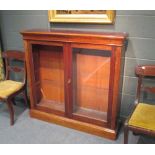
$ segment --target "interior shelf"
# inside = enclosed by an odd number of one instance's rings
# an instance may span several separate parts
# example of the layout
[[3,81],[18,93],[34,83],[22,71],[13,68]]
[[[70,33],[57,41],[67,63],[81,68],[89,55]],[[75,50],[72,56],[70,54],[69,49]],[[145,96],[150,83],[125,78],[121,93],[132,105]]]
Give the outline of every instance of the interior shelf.
[[74,108],[74,113],[72,113],[79,116],[86,117],[92,119],[101,120],[105,120],[106,122],[107,118],[107,112],[104,112],[90,109],[86,108],[78,107],[75,109]]
[[64,112],[65,110],[65,108],[64,103],[59,102],[59,103],[53,100],[51,100],[41,99],[41,100],[36,106],[41,109],[45,109],[44,110],[48,109],[49,112],[54,110]]

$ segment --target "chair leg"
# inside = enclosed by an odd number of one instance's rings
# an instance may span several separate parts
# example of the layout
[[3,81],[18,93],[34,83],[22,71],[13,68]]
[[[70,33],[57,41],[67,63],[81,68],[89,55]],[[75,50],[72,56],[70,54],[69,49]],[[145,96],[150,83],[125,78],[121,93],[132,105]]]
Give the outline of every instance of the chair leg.
[[15,106],[16,105],[15,98],[12,98],[12,102]]
[[6,101],[7,103],[10,115],[10,125],[13,125],[14,123],[14,115],[13,104],[11,100],[12,99],[9,99]]
[[128,144],[128,133],[129,131],[128,126],[125,125],[124,130],[124,144]]
[[30,107],[28,102],[27,91],[25,88],[23,92],[23,96],[26,106],[27,104],[29,108]]

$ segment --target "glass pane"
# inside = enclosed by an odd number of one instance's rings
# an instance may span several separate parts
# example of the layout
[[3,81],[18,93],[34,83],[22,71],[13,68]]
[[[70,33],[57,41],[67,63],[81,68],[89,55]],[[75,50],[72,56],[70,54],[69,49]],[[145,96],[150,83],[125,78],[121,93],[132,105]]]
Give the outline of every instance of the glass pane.
[[107,121],[108,102],[109,87],[110,67],[110,52],[108,51],[95,50],[83,49],[79,49],[75,48],[77,49],[73,49],[73,101],[74,105],[73,112],[80,115],[81,116],[98,119]]
[[36,85],[38,105],[45,107],[49,109],[53,109],[57,110],[64,111],[64,74],[63,55],[63,49],[62,47],[41,45],[36,45],[34,46],[33,47],[34,69],[35,73],[35,83]]

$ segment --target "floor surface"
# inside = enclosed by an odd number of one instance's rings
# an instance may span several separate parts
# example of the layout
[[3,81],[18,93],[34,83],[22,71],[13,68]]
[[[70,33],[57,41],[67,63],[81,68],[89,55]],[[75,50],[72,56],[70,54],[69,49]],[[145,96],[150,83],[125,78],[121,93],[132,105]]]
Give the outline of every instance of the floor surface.
[[[23,103],[18,103],[15,107],[14,105],[15,113],[15,118],[16,120],[14,126],[10,126],[10,122],[8,110],[6,106],[6,104],[2,103],[0,105],[0,143],[3,144],[56,144],[122,144],[123,142],[123,132],[120,132],[118,139],[114,141],[103,138],[89,134],[83,132],[68,128],[60,126],[55,124],[49,123],[35,119],[30,118],[29,115],[28,109],[21,104]],[[146,143],[145,139],[147,138],[143,137],[139,141],[139,136],[135,136],[130,133],[129,139],[129,143]],[[153,140],[149,139],[149,143],[154,143],[154,138]],[[148,143],[148,138],[147,141]]]

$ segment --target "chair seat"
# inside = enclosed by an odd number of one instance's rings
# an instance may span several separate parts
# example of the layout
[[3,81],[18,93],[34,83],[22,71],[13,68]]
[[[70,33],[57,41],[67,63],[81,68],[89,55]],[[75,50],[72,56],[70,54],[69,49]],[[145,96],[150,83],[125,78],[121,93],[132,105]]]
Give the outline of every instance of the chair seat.
[[136,108],[131,117],[129,121],[129,125],[132,126],[133,126],[141,128],[150,130],[155,131],[155,106],[153,105],[151,105],[143,103],[139,103]]
[[1,81],[0,84],[0,98],[4,98],[3,99],[8,97],[10,95],[14,93],[22,88],[23,84],[24,83],[20,82],[9,80],[4,80],[6,81]]

